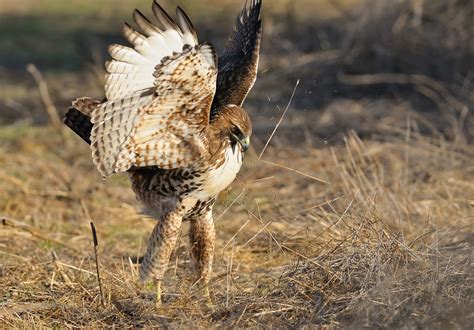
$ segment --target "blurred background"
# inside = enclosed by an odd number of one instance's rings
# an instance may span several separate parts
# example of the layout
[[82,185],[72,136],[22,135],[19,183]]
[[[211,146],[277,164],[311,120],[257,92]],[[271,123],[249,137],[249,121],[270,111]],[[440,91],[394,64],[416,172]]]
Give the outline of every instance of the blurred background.
[[[257,81],[244,106],[253,121],[252,144],[237,180],[219,198],[214,208],[217,242],[211,291],[215,309],[208,310],[193,282],[185,222],[164,285],[165,307],[157,312],[150,294],[137,280],[136,257],[141,256],[155,221],[142,215],[125,175],[116,175],[104,182],[92,164],[89,147],[60,122],[72,100],[84,96],[102,99],[108,44],[127,44],[121,36],[122,23],[130,22],[134,7],[151,17],[151,0],[0,0],[0,321],[13,328],[62,327],[256,327],[297,328],[309,324],[354,328],[472,328],[474,183],[474,0],[263,0],[264,33]],[[211,41],[221,53],[244,0],[159,0],[171,14],[178,3],[192,19],[201,41]],[[99,239],[106,306],[100,305],[89,224],[94,219]]]
[[[291,107],[295,110],[280,127],[298,139],[303,124],[325,141],[350,128],[363,135],[404,127],[408,115],[418,119],[419,129],[423,133],[440,134],[450,139],[472,139],[474,125],[469,114],[474,102],[473,86],[474,48],[474,3],[468,0],[425,1],[421,0],[368,1],[364,0],[272,0],[264,3],[265,25],[259,79],[247,102],[247,107],[262,137],[275,125],[275,118],[288,101],[296,81],[301,80]],[[62,116],[72,99],[82,96],[102,98],[107,45],[114,43],[126,44],[120,33],[123,22],[130,22],[132,8],[138,8],[151,16],[150,0],[105,0],[101,1],[79,0],[0,0],[0,124],[10,124],[25,120],[33,124],[45,124],[48,120],[44,102],[34,78],[27,70],[27,64],[34,64],[43,76],[54,107]],[[210,41],[221,51],[232,28],[236,12],[243,6],[240,0],[199,1],[181,0],[180,4],[192,18],[202,41]],[[172,12],[178,1],[165,0],[161,3]]]

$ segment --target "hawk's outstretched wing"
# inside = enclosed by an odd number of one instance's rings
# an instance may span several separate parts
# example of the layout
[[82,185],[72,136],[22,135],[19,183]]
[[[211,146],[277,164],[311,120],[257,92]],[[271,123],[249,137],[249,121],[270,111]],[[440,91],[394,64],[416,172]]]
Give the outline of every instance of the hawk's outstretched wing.
[[193,47],[185,47],[184,51],[164,60],[155,70],[155,88],[138,91],[122,99],[106,102],[92,112],[91,121],[94,125],[91,134],[91,146],[94,162],[103,176],[108,176],[114,173],[126,171],[132,167],[158,166],[163,169],[171,169],[193,164],[201,155],[203,139],[200,133],[206,128],[209,122],[209,113],[215,91],[217,72],[215,50],[208,44],[203,44]]
[[[109,51],[112,58],[106,66],[108,72],[105,89],[107,101],[97,105],[93,111],[85,113],[78,107],[79,112],[89,117],[92,124],[90,139],[94,162],[103,176],[126,171],[132,167],[158,166],[163,169],[171,169],[193,164],[197,159],[203,149],[201,132],[208,126],[210,109],[215,92],[217,75],[217,61],[215,52],[212,46],[206,43],[198,44],[195,31],[185,13],[178,7],[177,12],[178,22],[173,21],[158,4],[153,2],[153,11],[162,28],[157,27],[138,11],[134,11],[134,19],[143,34],[134,30],[127,24],[124,28],[124,35],[134,48],[117,45],[110,46]],[[67,117],[75,116],[79,113],[69,111]]]
[[133,167],[158,166],[163,169],[170,169],[192,165],[203,149],[201,133],[217,115],[219,106],[231,104],[241,105],[256,80],[261,34],[261,0],[251,0],[251,4],[238,17],[235,29],[219,62],[218,71],[215,52],[211,45],[198,43],[196,33],[189,19],[181,8],[177,8],[177,20],[173,21],[167,13],[154,1],[152,8],[160,27],[156,26],[137,10],[132,15],[141,33],[126,24],[123,31],[126,38],[134,48],[113,44],[109,49],[112,60],[106,64],[107,73],[105,89],[106,102],[102,103],[88,99],[80,99],[66,114],[65,123],[91,145],[94,162],[103,176],[125,171]]
[[[133,15],[134,21],[139,28],[143,30],[143,34],[135,30],[130,25],[125,24],[123,30],[124,37],[132,44],[133,48],[115,44],[110,46],[108,51],[112,58],[106,65],[107,70],[105,90],[106,97],[105,101],[121,100],[141,91],[145,92],[154,87],[155,83],[154,73],[156,65],[160,64],[164,57],[172,56],[174,52],[181,52],[185,45],[195,46],[199,43],[195,30],[190,20],[181,8],[177,8],[177,22],[176,24],[155,0],[152,5],[152,10],[161,28],[156,26],[136,9]],[[64,123],[90,145],[90,137],[93,125],[90,120],[92,110],[101,103],[87,98],[75,100],[65,116]]]
[[245,8],[239,15],[233,32],[229,39],[223,54],[219,58],[217,85],[216,95],[212,106],[211,115],[211,121],[218,115],[218,108],[223,105],[232,104],[241,106],[250,90],[253,86],[256,80],[259,57],[260,44],[262,28],[261,19],[261,0],[251,0],[250,6]]
[[149,89],[155,85],[155,79],[153,75],[156,66],[166,57],[182,51],[185,45],[196,46],[198,42],[196,33],[188,17],[181,8],[177,7],[177,14],[178,22],[173,21],[158,3],[154,1],[152,8],[154,14],[161,26],[160,28],[153,24],[138,10],[134,11],[133,18],[137,25],[143,32],[143,34],[135,30],[130,25],[125,24],[123,30],[124,37],[132,44],[134,48],[114,44],[109,47],[109,52],[112,59],[106,65],[107,72],[105,88],[106,98],[110,101],[123,99],[137,91]]

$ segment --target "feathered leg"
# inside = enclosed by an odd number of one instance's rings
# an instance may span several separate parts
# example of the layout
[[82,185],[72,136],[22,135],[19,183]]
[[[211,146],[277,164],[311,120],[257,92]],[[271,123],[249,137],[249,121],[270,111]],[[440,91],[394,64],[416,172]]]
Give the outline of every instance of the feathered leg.
[[206,299],[210,300],[208,285],[212,270],[212,266],[215,244],[215,230],[212,215],[212,206],[213,202],[209,202],[204,205],[205,206],[199,205],[201,209],[194,211],[189,219],[191,223],[190,224],[191,255],[197,271],[197,282],[204,286]]
[[143,281],[150,277],[156,282],[156,302],[158,306],[161,302],[161,283],[165,274],[170,257],[176,243],[182,221],[182,213],[178,211],[170,212],[161,222],[160,220],[154,228],[149,240],[146,253],[140,267],[140,279]]

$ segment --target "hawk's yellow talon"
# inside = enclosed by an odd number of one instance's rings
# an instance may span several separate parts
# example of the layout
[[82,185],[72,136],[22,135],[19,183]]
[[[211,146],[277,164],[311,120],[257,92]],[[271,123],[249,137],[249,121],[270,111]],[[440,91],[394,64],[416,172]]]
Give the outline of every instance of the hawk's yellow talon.
[[158,281],[156,284],[156,289],[155,294],[156,292],[156,297],[155,306],[158,307],[156,308],[161,307],[162,303],[161,297],[162,293],[161,288],[161,281]]
[[213,304],[213,301],[212,301],[208,285],[206,285],[204,289],[204,293],[203,294],[206,301],[206,303],[210,308]]

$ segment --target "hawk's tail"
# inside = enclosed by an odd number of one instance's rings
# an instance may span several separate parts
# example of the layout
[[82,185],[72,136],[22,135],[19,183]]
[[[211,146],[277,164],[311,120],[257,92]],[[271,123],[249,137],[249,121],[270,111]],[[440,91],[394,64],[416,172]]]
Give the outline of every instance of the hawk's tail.
[[86,98],[82,98],[73,102],[72,107],[69,108],[66,114],[64,119],[64,123],[86,142],[89,144],[91,143],[90,137],[93,124],[91,123],[90,116],[92,112],[101,102]]

